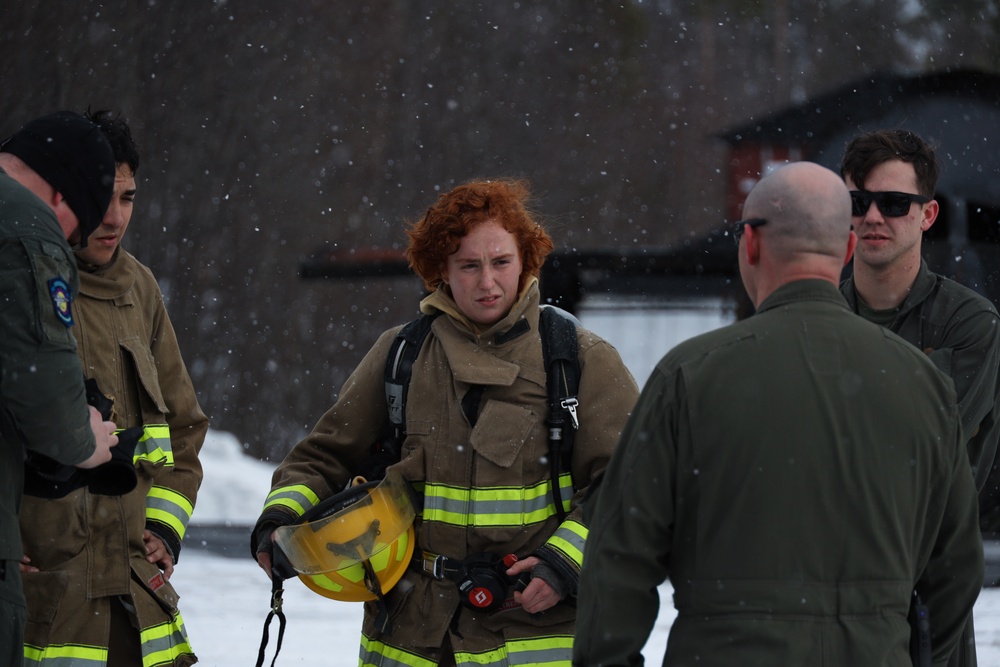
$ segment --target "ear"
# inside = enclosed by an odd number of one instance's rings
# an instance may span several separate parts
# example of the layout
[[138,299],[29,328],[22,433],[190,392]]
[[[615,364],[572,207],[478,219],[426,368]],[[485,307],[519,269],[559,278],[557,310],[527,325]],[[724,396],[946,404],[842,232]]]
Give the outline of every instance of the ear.
[[51,205],[53,211],[67,240],[71,246],[81,242],[79,220],[62,195],[58,192],[53,190]]
[[936,200],[932,200],[922,206],[921,230],[925,232],[934,224],[939,213],[939,204]]
[[856,233],[852,230],[849,236],[847,251],[843,263],[844,266],[852,259],[857,243],[858,239]]

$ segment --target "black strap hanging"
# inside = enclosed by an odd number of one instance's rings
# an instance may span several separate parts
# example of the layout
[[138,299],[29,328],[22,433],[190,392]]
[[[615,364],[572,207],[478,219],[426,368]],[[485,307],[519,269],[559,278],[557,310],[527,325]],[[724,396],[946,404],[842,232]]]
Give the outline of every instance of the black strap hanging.
[[576,326],[573,321],[552,307],[546,306],[541,308],[539,322],[549,401],[548,417],[550,461],[552,484],[552,496],[560,522],[565,520],[566,512],[563,506],[560,483],[561,471],[568,465],[574,442],[575,432],[579,427],[578,405],[579,379],[580,375]]
[[281,647],[286,624],[286,619],[282,610],[283,580],[277,575],[272,573],[271,609],[264,623],[262,637],[256,667],[263,667],[266,649],[269,639],[269,626],[275,615],[279,621],[279,626],[275,653],[270,666],[274,667],[279,652]]

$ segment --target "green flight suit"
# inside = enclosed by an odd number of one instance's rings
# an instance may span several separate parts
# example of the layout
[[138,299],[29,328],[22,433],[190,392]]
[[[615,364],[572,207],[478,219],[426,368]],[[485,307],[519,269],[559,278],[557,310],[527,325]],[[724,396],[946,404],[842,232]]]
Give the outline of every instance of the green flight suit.
[[24,477],[25,449],[33,450],[67,464],[77,464],[92,456],[95,446],[84,389],[82,368],[75,351],[75,341],[70,329],[73,322],[72,298],[78,291],[78,276],[75,259],[52,209],[0,169],[0,370],[0,520],[0,664],[20,664],[20,638],[23,631],[24,599],[17,564],[23,554],[19,531],[18,516]]
[[983,583],[983,552],[976,519],[976,492],[964,448],[953,383],[912,346],[890,332],[853,315],[833,284],[819,280],[800,280],[772,292],[753,317],[679,344],[659,363],[642,394],[602,481],[584,509],[590,529],[581,577],[574,665],[635,665],[658,612],[657,586],[669,576],[678,613],[669,637],[664,665],[831,665],[910,667],[908,607],[912,590],[917,589],[934,611],[931,620],[935,663],[943,664],[957,643]]
[[[969,457],[978,490],[982,494],[995,459],[1000,432],[1000,321],[996,308],[989,300],[963,285],[931,272],[923,259],[917,277],[889,329],[927,354],[937,367],[954,380],[964,434],[968,439]],[[842,282],[841,291],[852,310],[862,315],[852,277]]]
[[[997,310],[989,300],[963,285],[931,272],[922,259],[919,272],[907,296],[899,307],[888,328],[927,354],[931,361],[954,381],[970,463],[979,493],[980,529],[986,533],[996,532],[1000,527],[1000,490],[997,479],[987,485],[994,463],[1000,431],[1000,333]],[[973,667],[977,664],[973,623],[971,616],[964,638],[949,665]],[[852,310],[866,317],[879,317],[860,304],[852,276],[841,284],[841,290]]]

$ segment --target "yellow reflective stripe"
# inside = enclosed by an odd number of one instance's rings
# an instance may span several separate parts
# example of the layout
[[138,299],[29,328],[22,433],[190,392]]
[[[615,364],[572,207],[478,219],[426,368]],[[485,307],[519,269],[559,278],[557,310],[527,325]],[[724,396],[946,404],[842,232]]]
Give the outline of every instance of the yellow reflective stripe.
[[546,544],[562,553],[570,560],[575,563],[578,568],[582,567],[584,546],[589,532],[588,528],[575,520],[566,519],[547,541]]
[[24,667],[105,667],[108,652],[107,648],[95,646],[70,644],[41,647],[24,644]]
[[144,432],[137,444],[133,457],[134,462],[145,460],[155,463],[163,462],[167,466],[174,466],[174,459],[169,427],[165,424],[148,424],[143,426]]
[[146,518],[163,523],[171,527],[177,534],[182,540],[193,511],[193,505],[187,497],[177,491],[161,486],[152,486],[146,497]]
[[573,635],[556,635],[544,637],[521,639],[513,639],[505,642],[503,646],[490,650],[476,653],[459,651],[455,651],[454,655],[457,667],[506,667],[514,665],[530,665],[534,667],[570,667],[572,660]]
[[[551,497],[551,480],[545,480],[529,487],[504,487],[468,488],[429,483],[425,484],[422,516],[424,521],[431,521],[464,527],[490,527],[528,525],[541,523],[558,513]],[[571,475],[567,473],[560,476],[560,494],[564,508],[568,509],[573,492]]]
[[275,506],[282,506],[291,509],[296,516],[300,516],[317,504],[319,500],[319,496],[305,485],[293,485],[274,490],[268,496],[264,504],[263,511]]
[[[193,655],[182,619],[179,613],[168,622],[142,630],[140,634],[143,658],[143,667],[156,667],[173,664],[181,655]],[[105,667],[108,655],[108,649],[104,647],[81,645],[51,645],[44,648],[25,644],[24,649],[25,667]]]
[[359,662],[359,667],[436,667],[437,662],[393,646],[374,640],[362,635]]
[[180,655],[193,655],[188,639],[182,618],[178,612],[169,622],[147,628],[140,632],[140,640],[142,645],[143,667],[154,667],[173,664]]
[[[319,574],[321,575],[308,575],[313,583],[319,587],[334,593],[340,593],[345,588],[325,575]],[[358,569],[362,570],[362,579],[364,573],[363,568],[359,565],[355,565]],[[338,574],[343,574],[343,572],[338,572]]]

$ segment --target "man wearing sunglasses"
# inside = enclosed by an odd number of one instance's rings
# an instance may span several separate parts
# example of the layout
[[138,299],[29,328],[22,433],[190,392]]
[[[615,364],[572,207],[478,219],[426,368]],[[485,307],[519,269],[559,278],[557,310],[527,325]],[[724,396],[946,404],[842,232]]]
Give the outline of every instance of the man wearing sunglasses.
[[[987,479],[993,467],[1000,430],[1000,380],[1000,329],[995,305],[972,290],[930,271],[921,254],[922,234],[934,224],[940,208],[934,199],[938,170],[933,149],[917,135],[904,129],[874,131],[858,136],[849,143],[839,171],[851,193],[853,224],[858,237],[852,276],[842,283],[841,290],[853,310],[864,318],[886,327],[925,352],[931,360],[954,381],[968,454],[980,499],[981,529],[990,530],[983,520],[995,502],[988,499]],[[971,616],[964,640],[948,665],[977,665]]]

